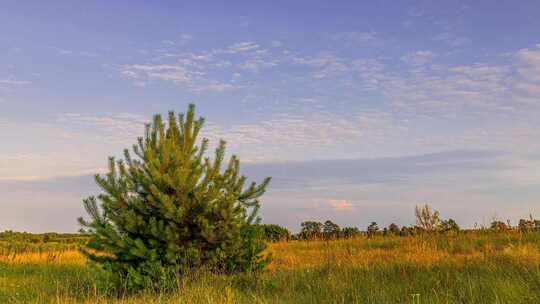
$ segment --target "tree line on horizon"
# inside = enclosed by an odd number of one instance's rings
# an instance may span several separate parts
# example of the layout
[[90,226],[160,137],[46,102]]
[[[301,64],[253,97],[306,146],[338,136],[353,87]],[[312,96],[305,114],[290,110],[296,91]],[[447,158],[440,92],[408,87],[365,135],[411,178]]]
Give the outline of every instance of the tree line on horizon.
[[[277,224],[255,224],[266,241],[275,242],[297,240],[322,240],[343,239],[359,237],[390,236],[412,236],[430,233],[458,233],[480,231],[507,232],[513,231],[523,233],[540,232],[540,219],[534,219],[532,215],[525,219],[520,219],[516,225],[512,225],[510,220],[504,221],[493,219],[488,227],[476,225],[473,229],[462,229],[453,219],[439,220],[439,212],[425,212],[431,208],[427,205],[415,208],[421,212],[416,212],[416,225],[402,226],[392,223],[381,229],[376,222],[371,222],[363,231],[357,227],[346,226],[342,227],[330,220],[324,222],[314,221],[301,221],[299,233],[293,233],[287,228]],[[80,233],[61,233],[55,232],[35,233],[6,230],[0,233],[0,241],[7,242],[22,242],[30,244],[42,244],[53,243],[61,245],[84,244],[88,239],[87,235]],[[425,210],[422,217],[421,209]],[[420,214],[423,220],[418,219]]]
[[300,224],[300,231],[297,233],[292,233],[287,228],[274,224],[259,224],[266,240],[275,242],[279,241],[300,240],[315,240],[320,239],[324,240],[353,238],[363,236],[367,237],[382,236],[413,236],[421,234],[438,233],[456,233],[483,230],[502,232],[509,231],[516,231],[524,233],[536,231],[540,231],[540,220],[534,218],[530,214],[528,219],[520,219],[515,226],[511,225],[510,219],[505,222],[495,219],[490,223],[489,227],[478,227],[476,224],[474,229],[462,229],[454,219],[441,219],[440,213],[427,205],[421,206],[416,206],[415,211],[416,224],[409,226],[402,226],[392,223],[381,229],[376,222],[372,222],[367,226],[365,230],[361,230],[357,227],[342,227],[328,219],[324,222],[314,221],[305,221]]

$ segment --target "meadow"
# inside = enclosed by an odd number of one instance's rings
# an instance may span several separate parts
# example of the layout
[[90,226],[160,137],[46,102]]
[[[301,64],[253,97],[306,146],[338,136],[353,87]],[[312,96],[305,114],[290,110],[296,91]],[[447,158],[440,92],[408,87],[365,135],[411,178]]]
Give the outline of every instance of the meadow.
[[176,290],[147,292],[136,294],[113,293],[107,286],[107,276],[89,266],[77,248],[84,241],[75,237],[51,239],[46,243],[32,242],[30,237],[22,241],[0,240],[0,303],[540,303],[540,233],[533,232],[477,230],[446,234],[422,234],[414,236],[360,236],[350,239],[328,240],[298,240],[269,243],[268,254],[272,254],[273,260],[267,269],[259,273],[228,275],[211,274],[201,270],[178,280]]

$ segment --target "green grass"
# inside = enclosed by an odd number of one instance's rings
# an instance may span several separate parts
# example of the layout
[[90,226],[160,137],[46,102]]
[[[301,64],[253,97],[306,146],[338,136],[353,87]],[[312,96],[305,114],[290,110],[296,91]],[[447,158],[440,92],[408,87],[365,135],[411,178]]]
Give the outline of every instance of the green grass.
[[108,288],[107,277],[102,273],[86,265],[76,256],[69,262],[0,262],[0,303],[224,303],[473,303],[540,303],[540,234],[500,233],[475,233],[471,234],[422,236],[411,238],[391,237],[387,238],[279,243],[272,245],[276,261],[271,268],[261,273],[226,276],[199,272],[178,280],[177,289],[171,292],[150,292],[134,295],[118,294]]
[[[391,263],[360,267],[338,267],[332,265],[308,269],[266,271],[260,274],[228,276],[204,274],[178,282],[179,291],[168,294],[150,294],[127,297],[120,295],[118,302],[135,303],[153,302],[158,303],[207,303],[211,302],[222,303],[540,303],[540,267],[536,265],[528,265],[508,259],[501,258],[482,262],[468,262],[461,265],[449,264],[422,266],[404,263]],[[21,303],[108,302],[114,299],[104,285],[105,277],[83,265],[56,265],[38,264],[28,265],[20,264],[14,265],[0,264],[0,303]]]

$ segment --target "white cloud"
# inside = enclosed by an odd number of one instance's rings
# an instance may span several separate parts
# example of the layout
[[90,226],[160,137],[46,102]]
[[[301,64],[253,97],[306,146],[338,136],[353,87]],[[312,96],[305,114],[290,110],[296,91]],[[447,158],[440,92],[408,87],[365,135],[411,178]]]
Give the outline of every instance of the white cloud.
[[448,32],[445,32],[438,34],[431,39],[436,42],[441,42],[452,47],[459,47],[471,43],[471,41],[469,38],[462,36],[458,36],[452,33]]
[[96,52],[88,51],[75,50],[67,49],[56,47],[49,47],[52,49],[58,52],[59,54],[64,55],[76,56],[92,58],[98,57],[101,55],[97,53]]
[[145,65],[136,64],[132,65],[128,65],[124,66],[124,70],[122,71],[122,75],[131,78],[142,80],[146,79],[149,80],[158,80],[171,81],[177,84],[185,84],[191,82],[193,76],[188,71],[184,66],[176,65]]
[[194,91],[205,91],[222,92],[237,89],[238,87],[228,83],[226,83],[215,81],[210,81],[210,82],[202,84],[197,84],[192,87]]
[[351,210],[353,206],[349,200],[341,199],[333,199],[328,202],[328,203],[331,208],[338,211],[346,211]]
[[277,65],[278,64],[277,62],[273,60],[267,61],[263,59],[259,58],[254,58],[246,61],[242,64],[240,65],[240,69],[246,70],[254,72],[257,72],[264,68],[273,67]]
[[515,70],[516,74],[512,82],[513,86],[512,88],[516,91],[517,101],[531,105],[540,106],[539,98],[540,94],[540,43],[535,46],[530,48],[522,49],[516,52],[512,57],[516,62]]
[[186,44],[194,38],[190,35],[186,34],[181,34],[178,38],[168,39],[162,40],[161,43],[166,46],[171,47],[173,47],[179,45],[181,46]]
[[389,64],[382,61],[367,63],[356,65],[360,86],[368,88],[380,94],[401,111],[407,110],[411,113],[424,113],[446,115],[456,115],[460,113],[466,115],[483,115],[488,111],[500,111],[504,109],[511,109],[516,105],[511,97],[512,91],[509,81],[511,66],[500,65],[477,64],[457,66],[447,66],[428,63],[423,58],[431,58],[431,54],[421,54],[420,59],[415,56],[404,57],[408,60],[422,65],[415,68],[397,72]]
[[428,51],[417,51],[415,52],[409,53],[401,57],[402,61],[408,64],[415,65],[423,65],[433,60],[435,56],[434,52]]
[[254,50],[259,49],[259,45],[253,42],[240,42],[229,46],[226,50],[226,52],[234,54],[247,52],[250,51]]
[[10,79],[0,79],[0,85],[6,85],[11,86],[11,85],[15,86],[26,85],[32,84],[32,82],[31,81],[27,81],[17,80],[13,78],[8,78]]
[[[28,124],[21,128],[17,123],[0,121],[0,140],[14,140],[10,137],[14,130],[18,130],[18,136],[28,137],[30,133],[36,137],[32,145],[18,144],[17,153],[5,153],[0,156],[0,180],[31,180],[46,179],[61,176],[75,176],[99,172],[106,164],[107,155],[120,155],[122,150],[131,146],[136,142],[136,138],[144,134],[144,126],[151,118],[135,114],[125,113],[118,113],[103,115],[88,115],[80,113],[67,113],[58,117],[57,121],[49,124]],[[346,119],[329,113],[306,116],[282,115],[269,120],[253,123],[239,123],[231,126],[209,123],[203,128],[202,135],[210,138],[211,144],[216,145],[221,137],[229,142],[228,151],[239,155],[245,162],[301,160],[306,158],[305,152],[309,150],[312,158],[323,157],[326,151],[340,145],[349,145],[360,141],[375,142],[387,136],[392,128],[388,117],[380,113],[367,113],[350,119]],[[33,144],[48,147],[38,153],[34,153]],[[80,156],[83,150],[84,157]]]
[[273,161],[300,160],[306,158],[306,151],[310,151],[309,158],[320,158],[330,151],[335,155],[337,146],[344,155],[358,155],[363,152],[359,150],[351,151],[344,147],[357,146],[358,142],[369,143],[375,145],[389,137],[394,137],[403,132],[402,128],[396,126],[390,115],[376,111],[359,113],[350,117],[345,117],[327,112],[315,113],[307,115],[296,115],[284,114],[265,121],[246,124],[236,124],[229,127],[220,126],[210,123],[202,131],[203,135],[209,137],[214,143],[221,137],[231,144],[231,150],[239,154],[248,161]]
[[309,57],[299,57],[301,56],[292,57],[292,62],[297,65],[306,66],[315,69],[312,73],[312,77],[318,79],[326,78],[340,75],[350,70],[346,62],[342,59],[335,56],[331,54],[320,54],[320,55]]
[[204,67],[197,63],[189,59],[181,58],[174,64],[170,64],[148,65],[142,64],[124,65],[121,75],[129,79],[135,80],[137,84],[144,86],[154,80],[171,82],[177,85],[183,86],[194,91],[216,91],[221,92],[227,90],[235,89],[236,87],[229,83],[213,79],[207,76]]

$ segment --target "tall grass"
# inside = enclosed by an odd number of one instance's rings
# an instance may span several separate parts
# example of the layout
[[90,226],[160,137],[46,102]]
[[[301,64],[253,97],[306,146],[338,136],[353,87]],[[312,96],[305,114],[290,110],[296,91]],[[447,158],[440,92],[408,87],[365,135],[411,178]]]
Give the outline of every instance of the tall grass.
[[39,258],[29,253],[19,253],[20,258],[10,260],[0,256],[0,303],[254,303],[540,303],[540,234],[475,232],[455,235],[427,235],[412,237],[382,237],[327,241],[298,241],[275,243],[270,246],[274,259],[268,270],[261,273],[226,276],[201,272],[192,274],[177,281],[178,290],[172,293],[160,292],[132,295],[113,293],[107,286],[107,279],[104,274],[85,265],[84,258],[74,251],[63,251],[64,257],[57,260],[47,259],[44,253]]

